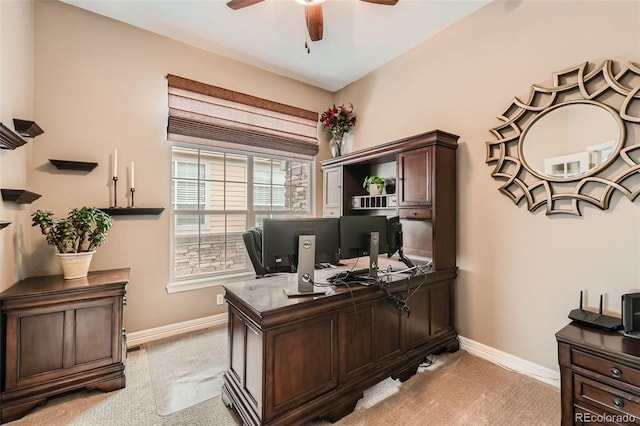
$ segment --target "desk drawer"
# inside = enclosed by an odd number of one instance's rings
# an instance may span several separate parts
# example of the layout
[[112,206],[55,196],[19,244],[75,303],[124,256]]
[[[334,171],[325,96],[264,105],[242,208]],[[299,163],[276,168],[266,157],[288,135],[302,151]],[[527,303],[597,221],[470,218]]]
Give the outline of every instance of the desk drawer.
[[576,403],[586,403],[605,410],[612,413],[619,413],[626,414],[634,418],[630,421],[637,423],[640,422],[640,397],[606,385],[597,381],[586,378],[577,374],[573,376],[574,386],[574,396]]
[[572,348],[572,364],[624,383],[632,385],[640,388],[640,370],[618,363],[613,360],[608,360]]
[[432,219],[432,209],[426,208],[399,208],[399,215],[400,219]]

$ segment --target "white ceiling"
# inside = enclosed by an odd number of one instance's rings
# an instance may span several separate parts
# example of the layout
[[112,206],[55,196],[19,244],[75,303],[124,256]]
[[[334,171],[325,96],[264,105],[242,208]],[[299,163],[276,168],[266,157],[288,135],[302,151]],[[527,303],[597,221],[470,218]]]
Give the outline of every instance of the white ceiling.
[[356,0],[326,0],[323,4],[324,26],[324,39],[310,44],[310,54],[304,47],[307,36],[304,14],[304,6],[292,0],[269,0],[235,11],[226,6],[226,0],[61,0],[64,2],[239,61],[332,91],[338,90],[365,75],[483,6],[492,0],[401,0],[394,6],[377,5]]

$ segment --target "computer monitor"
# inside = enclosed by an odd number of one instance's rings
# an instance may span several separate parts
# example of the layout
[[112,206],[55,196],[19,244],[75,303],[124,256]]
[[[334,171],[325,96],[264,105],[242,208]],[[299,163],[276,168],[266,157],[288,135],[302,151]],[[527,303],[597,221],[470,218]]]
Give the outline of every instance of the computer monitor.
[[387,253],[389,249],[388,240],[388,222],[386,216],[377,216],[360,215],[356,216],[342,216],[340,219],[340,258],[345,259],[367,256],[369,256],[369,275],[373,277],[377,277],[378,263],[378,254]]
[[[298,271],[298,293],[303,294],[313,293],[313,284],[315,264],[324,262],[336,264],[339,260],[339,220],[335,218],[303,218],[271,219],[265,218],[263,222],[263,239],[262,248],[263,266],[274,269],[280,269],[284,266],[290,266],[292,272]],[[290,296],[298,295],[291,292]],[[299,238],[303,236],[308,238]]]

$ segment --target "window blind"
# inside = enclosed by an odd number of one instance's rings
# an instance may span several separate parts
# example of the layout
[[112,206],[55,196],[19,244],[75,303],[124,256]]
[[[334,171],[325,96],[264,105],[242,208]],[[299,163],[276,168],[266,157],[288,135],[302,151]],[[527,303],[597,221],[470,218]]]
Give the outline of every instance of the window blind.
[[168,137],[171,141],[192,143],[273,155],[284,155],[297,158],[311,159],[318,153],[318,113],[279,103],[172,75],[168,75],[168,92],[169,106]]

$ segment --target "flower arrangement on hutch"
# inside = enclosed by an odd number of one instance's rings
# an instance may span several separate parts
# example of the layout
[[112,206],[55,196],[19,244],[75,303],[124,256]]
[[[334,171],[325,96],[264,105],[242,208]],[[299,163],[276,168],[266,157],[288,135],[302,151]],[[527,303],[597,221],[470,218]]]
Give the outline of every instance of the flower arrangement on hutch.
[[348,133],[355,127],[356,121],[356,116],[353,110],[353,105],[349,103],[349,108],[344,105],[336,106],[335,104],[321,114],[320,121],[324,127],[328,129],[331,134],[330,147],[333,157],[338,156],[342,154],[342,145],[344,134]]

